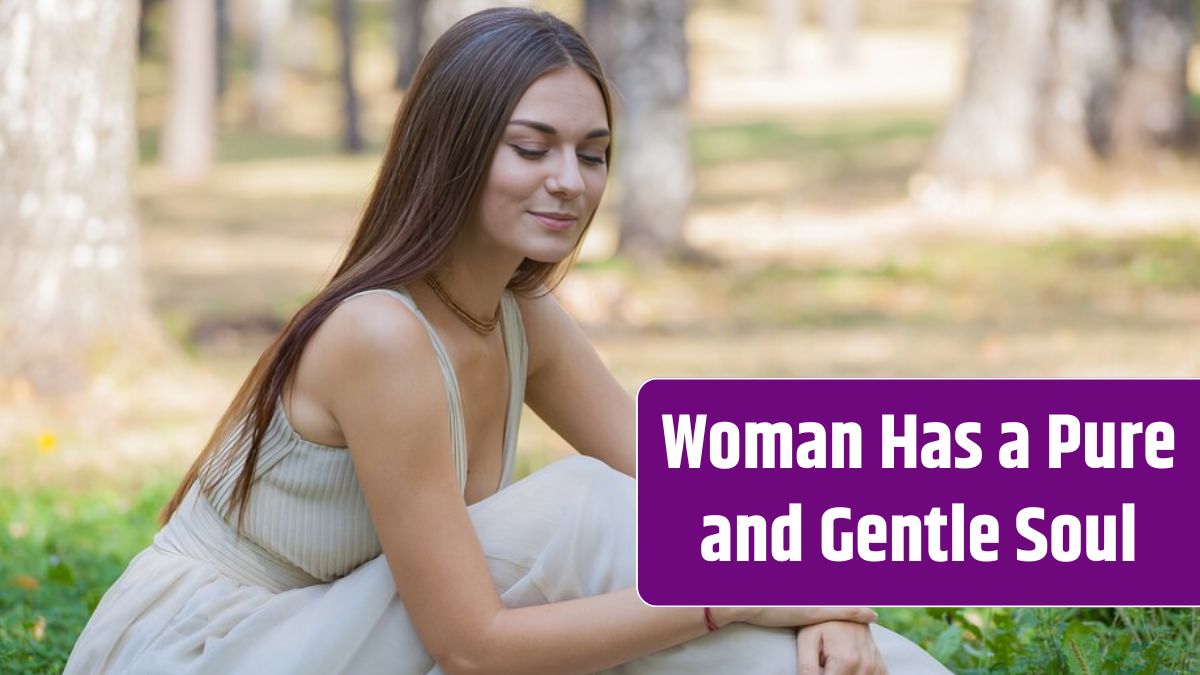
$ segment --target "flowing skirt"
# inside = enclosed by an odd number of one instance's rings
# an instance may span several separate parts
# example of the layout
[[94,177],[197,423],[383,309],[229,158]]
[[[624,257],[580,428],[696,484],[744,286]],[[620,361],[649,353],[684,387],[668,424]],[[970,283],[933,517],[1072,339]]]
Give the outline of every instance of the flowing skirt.
[[[222,673],[253,675],[280,673],[323,675],[335,673],[390,673],[421,675],[441,672],[421,644],[398,596],[385,558],[380,556],[331,583],[279,590],[229,577],[217,562],[182,554],[170,523],[151,547],[139,554],[105,595],[76,644],[64,673]],[[634,481],[592,458],[574,457],[556,462],[469,508],[497,590],[506,606],[519,607],[589,596],[630,587],[634,584]],[[684,673],[787,675],[797,672],[795,632],[734,624],[696,640],[638,659],[608,672],[630,675]],[[911,641],[875,625],[872,633],[892,675],[949,672]]]

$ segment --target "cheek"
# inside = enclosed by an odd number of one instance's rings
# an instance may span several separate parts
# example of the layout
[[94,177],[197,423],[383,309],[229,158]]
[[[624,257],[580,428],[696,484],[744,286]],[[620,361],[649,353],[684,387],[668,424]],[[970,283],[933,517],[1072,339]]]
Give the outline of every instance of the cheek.
[[497,159],[493,164],[488,181],[488,189],[496,202],[503,202],[524,201],[534,192],[539,184],[539,179],[535,172],[530,169],[525,160],[518,158],[506,157]]
[[596,209],[605,191],[607,179],[607,173],[605,172],[591,180],[587,184],[587,192],[590,208]]

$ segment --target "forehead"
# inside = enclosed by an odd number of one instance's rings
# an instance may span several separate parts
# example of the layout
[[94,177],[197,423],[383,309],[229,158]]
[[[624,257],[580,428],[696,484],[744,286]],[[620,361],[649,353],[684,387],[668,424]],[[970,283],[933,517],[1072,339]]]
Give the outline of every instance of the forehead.
[[599,128],[607,128],[604,101],[598,86],[590,76],[576,67],[563,67],[545,74],[532,83],[519,100],[512,114],[512,118],[538,121],[552,126],[566,134],[584,133]]

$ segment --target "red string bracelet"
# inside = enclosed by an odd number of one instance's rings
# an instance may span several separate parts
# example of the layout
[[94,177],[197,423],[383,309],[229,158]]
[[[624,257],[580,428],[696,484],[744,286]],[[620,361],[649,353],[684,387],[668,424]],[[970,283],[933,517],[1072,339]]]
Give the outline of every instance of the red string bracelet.
[[707,607],[704,607],[704,615],[707,628],[709,632],[713,632],[718,630],[719,626],[715,622],[712,615],[711,608]]

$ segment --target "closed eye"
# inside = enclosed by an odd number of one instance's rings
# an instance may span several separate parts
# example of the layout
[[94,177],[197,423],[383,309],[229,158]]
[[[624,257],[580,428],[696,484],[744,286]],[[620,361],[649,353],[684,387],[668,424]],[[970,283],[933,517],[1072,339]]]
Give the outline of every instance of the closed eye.
[[[514,151],[520,156],[527,159],[532,159],[545,157],[549,152],[546,150],[537,150],[523,147],[516,144],[510,144]],[[584,154],[576,154],[581,161],[591,165],[604,165],[606,162],[604,156],[599,156]]]
[[526,158],[534,158],[543,157],[547,154],[547,150],[535,150],[527,148],[514,144],[509,144],[519,156]]

